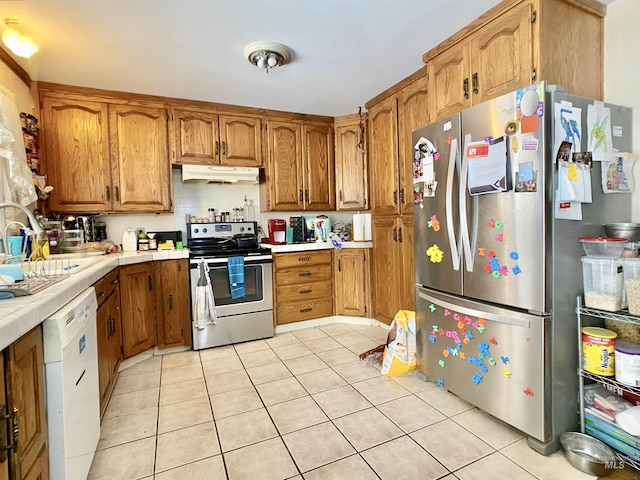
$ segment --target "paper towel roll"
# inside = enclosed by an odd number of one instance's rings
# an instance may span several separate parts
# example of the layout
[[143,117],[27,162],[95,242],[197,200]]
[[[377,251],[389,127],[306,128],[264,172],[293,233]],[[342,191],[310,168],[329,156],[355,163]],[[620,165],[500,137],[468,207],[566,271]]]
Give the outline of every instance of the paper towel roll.
[[364,213],[366,214],[362,214],[364,218],[364,241],[371,241],[372,239],[371,224],[371,214],[369,213]]
[[353,217],[352,228],[353,238],[352,236],[353,241],[364,241],[364,214],[354,214]]

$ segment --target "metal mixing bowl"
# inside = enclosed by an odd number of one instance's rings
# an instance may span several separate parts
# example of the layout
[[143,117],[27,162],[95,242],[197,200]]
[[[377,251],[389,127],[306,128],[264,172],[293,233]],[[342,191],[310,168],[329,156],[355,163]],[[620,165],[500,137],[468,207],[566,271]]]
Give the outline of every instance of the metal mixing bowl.
[[607,236],[617,238],[627,238],[629,242],[633,242],[640,241],[640,223],[612,223],[608,224],[604,224],[603,226]]
[[615,452],[609,447],[599,440],[589,435],[576,432],[565,432],[560,437],[560,442],[564,451],[565,457],[570,464],[576,468],[586,473],[600,477],[608,476],[614,469],[611,467],[618,464],[618,458]]

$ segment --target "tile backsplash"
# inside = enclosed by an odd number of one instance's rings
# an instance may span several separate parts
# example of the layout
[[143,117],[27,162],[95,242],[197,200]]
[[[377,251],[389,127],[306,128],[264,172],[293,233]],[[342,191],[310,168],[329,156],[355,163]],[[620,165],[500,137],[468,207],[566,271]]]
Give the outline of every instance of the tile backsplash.
[[180,169],[173,169],[173,181],[174,213],[156,214],[110,214],[103,217],[107,227],[108,238],[118,243],[121,243],[122,235],[127,227],[143,227],[148,231],[158,231],[181,230],[186,244],[186,214],[194,215],[200,217],[207,217],[208,208],[214,208],[218,211],[231,211],[235,208],[243,206],[245,195],[248,200],[252,200],[255,207],[255,217],[266,234],[268,233],[267,226],[269,218],[281,218],[287,220],[291,216],[297,215],[308,216],[314,216],[324,213],[330,217],[334,226],[338,222],[350,223],[354,212],[260,212],[259,185],[225,185],[198,183],[182,183]]

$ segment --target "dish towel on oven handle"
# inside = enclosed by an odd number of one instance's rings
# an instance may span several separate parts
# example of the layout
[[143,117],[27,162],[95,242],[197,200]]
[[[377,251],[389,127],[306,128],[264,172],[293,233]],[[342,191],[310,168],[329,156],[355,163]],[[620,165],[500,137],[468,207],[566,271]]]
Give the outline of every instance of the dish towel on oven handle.
[[234,257],[228,257],[228,271],[231,295],[232,299],[242,298],[246,296],[245,285],[244,260],[244,256],[238,256]]
[[194,326],[199,329],[203,329],[209,325],[215,325],[217,319],[215,311],[215,307],[214,296],[210,280],[209,271],[209,267],[202,258],[199,264],[199,276],[196,288],[194,310]]

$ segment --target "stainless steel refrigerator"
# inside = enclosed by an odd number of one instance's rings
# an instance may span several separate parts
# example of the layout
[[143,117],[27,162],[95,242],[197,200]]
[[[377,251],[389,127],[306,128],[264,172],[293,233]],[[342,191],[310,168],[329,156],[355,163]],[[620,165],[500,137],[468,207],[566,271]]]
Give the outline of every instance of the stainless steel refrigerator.
[[[578,405],[576,296],[583,292],[580,236],[602,236],[602,223],[630,221],[631,195],[614,193],[604,195],[601,185],[602,162],[593,160],[591,170],[580,171],[581,182],[591,179],[591,203],[566,202],[567,191],[559,184],[573,160],[572,150],[579,153],[594,149],[593,158],[602,157],[602,141],[609,142],[604,148],[611,152],[611,143],[619,152],[631,152],[631,110],[563,93],[562,88],[539,83],[453,115],[414,132],[414,238],[415,246],[417,349],[419,374],[529,435],[529,446],[544,454],[557,450],[559,434],[578,428]],[[598,113],[595,125],[609,132],[595,148],[593,112]],[[588,201],[586,189],[569,198]],[[575,169],[567,175],[575,181]]]

